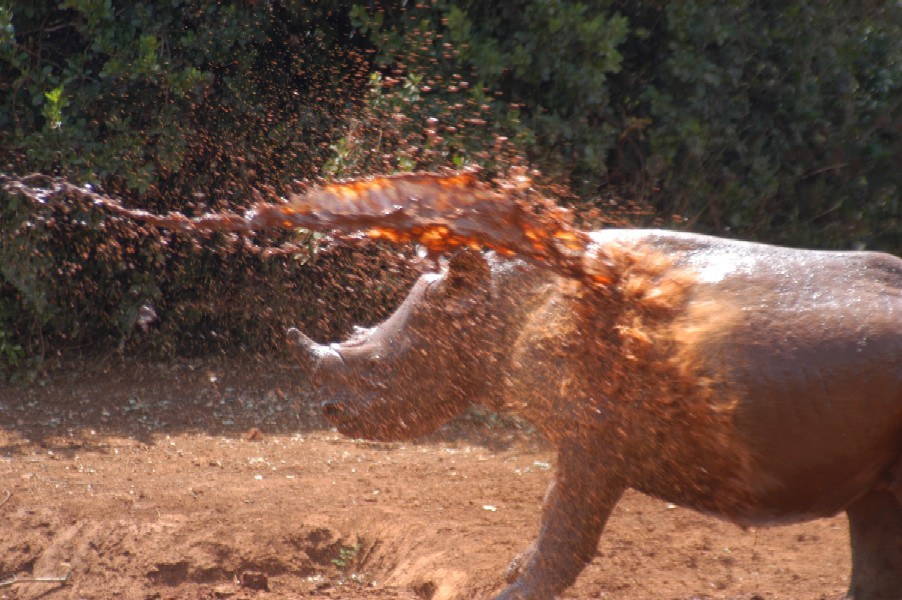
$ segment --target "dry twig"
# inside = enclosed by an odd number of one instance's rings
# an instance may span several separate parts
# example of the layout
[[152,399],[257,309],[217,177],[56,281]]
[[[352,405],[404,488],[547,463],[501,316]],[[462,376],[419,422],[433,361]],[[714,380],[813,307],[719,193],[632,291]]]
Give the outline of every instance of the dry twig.
[[0,588],[14,586],[12,585],[31,583],[57,583],[64,584],[67,582],[71,572],[71,570],[64,575],[65,576],[57,577],[19,578],[15,576],[6,580],[0,581]]

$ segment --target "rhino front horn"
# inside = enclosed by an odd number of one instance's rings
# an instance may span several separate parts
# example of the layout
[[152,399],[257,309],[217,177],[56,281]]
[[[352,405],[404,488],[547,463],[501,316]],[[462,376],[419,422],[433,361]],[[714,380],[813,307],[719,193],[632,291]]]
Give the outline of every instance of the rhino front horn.
[[296,328],[292,327],[286,332],[286,336],[293,353],[299,361],[302,368],[305,372],[312,373],[316,369],[324,358],[328,356],[333,356],[341,359],[336,350],[331,347],[317,343]]

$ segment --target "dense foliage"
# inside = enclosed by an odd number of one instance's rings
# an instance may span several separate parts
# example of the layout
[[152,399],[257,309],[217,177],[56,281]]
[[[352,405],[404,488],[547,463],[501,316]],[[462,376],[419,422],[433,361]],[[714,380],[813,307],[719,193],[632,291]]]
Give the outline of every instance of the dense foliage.
[[[902,253],[902,6],[894,0],[857,3],[717,1],[656,2],[528,0],[439,0],[350,4],[336,0],[225,2],[194,0],[134,3],[109,0],[16,0],[0,7],[0,164],[8,174],[39,172],[90,184],[153,210],[178,209],[190,214],[211,208],[246,207],[256,186],[282,187],[295,177],[331,177],[478,163],[491,175],[523,162],[542,170],[543,181],[567,184],[579,205],[617,211],[639,206],[646,212],[638,220],[769,241],[836,248],[869,247]],[[389,304],[410,275],[392,251],[378,249],[264,258],[223,236],[201,241],[120,226],[73,199],[66,210],[4,193],[0,207],[0,366],[66,346],[150,348],[170,353],[235,347],[265,348],[285,323],[296,321],[330,322],[319,331],[332,336],[373,306]],[[151,305],[161,318],[144,333],[139,315]],[[366,286],[375,277],[383,291],[374,300],[347,280]]]
[[[482,99],[490,95],[495,127],[514,131],[533,163],[559,182],[565,180],[588,203],[617,196],[644,202],[659,216],[680,215],[694,229],[787,243],[841,248],[856,245],[902,252],[899,224],[902,152],[902,6],[894,1],[855,3],[718,1],[654,2],[560,2],[556,0],[518,0],[502,3],[479,0],[457,0],[419,5],[390,20],[377,12],[368,24],[381,26],[382,36],[372,36],[385,62],[395,60],[435,79],[448,78],[464,65],[476,74],[469,87]],[[424,55],[417,28],[449,42],[458,54],[449,62],[445,44],[434,44]]]
[[902,7],[898,2],[830,3],[796,1],[782,3],[728,2],[717,3],[695,2],[671,3],[666,7],[667,42],[661,49],[662,62],[652,72],[641,98],[654,124],[648,129],[649,149],[647,160],[659,171],[656,178],[663,191],[662,208],[687,214],[703,228],[788,243],[841,248],[861,246],[902,252],[902,230],[898,221],[902,188]]
[[[174,2],[138,3],[103,0],[30,0],[0,6],[0,162],[6,172],[50,174],[89,184],[155,211],[178,209],[193,214],[216,208],[242,209],[252,201],[252,188],[317,175],[350,115],[362,105],[371,71],[345,13],[329,2]],[[393,275],[379,285],[387,270],[407,268],[381,249],[322,251],[313,262],[309,253],[266,258],[221,235],[202,240],[129,226],[105,217],[81,198],[41,202],[14,194],[3,194],[0,215],[0,367],[54,355],[57,349],[137,348],[163,354],[246,348],[257,351],[279,343],[286,324],[303,321],[312,334],[333,337],[357,322],[379,317],[379,306],[390,304],[407,275]],[[283,240],[264,238],[257,240],[263,247]],[[139,318],[149,310],[159,317],[154,321]]]

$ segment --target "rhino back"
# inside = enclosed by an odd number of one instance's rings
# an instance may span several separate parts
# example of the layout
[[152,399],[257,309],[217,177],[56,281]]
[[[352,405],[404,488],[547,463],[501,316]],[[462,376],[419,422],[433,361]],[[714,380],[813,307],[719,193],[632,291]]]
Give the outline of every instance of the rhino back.
[[595,235],[600,244],[626,244],[638,250],[664,253],[675,268],[689,273],[693,280],[681,327],[694,333],[689,335],[699,371],[713,376],[736,401],[732,419],[754,462],[755,488],[761,513],[748,520],[795,519],[834,513],[874,485],[899,456],[902,442],[902,259],[879,253],[799,250],[691,234],[636,230]]

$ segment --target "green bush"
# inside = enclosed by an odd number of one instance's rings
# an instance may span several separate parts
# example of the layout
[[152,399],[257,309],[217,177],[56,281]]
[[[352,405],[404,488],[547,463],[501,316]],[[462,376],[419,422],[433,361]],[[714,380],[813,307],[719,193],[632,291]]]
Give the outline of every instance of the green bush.
[[329,155],[328,145],[367,83],[367,62],[347,34],[348,22],[333,15],[340,3],[266,2],[221,3],[198,1],[137,3],[102,0],[31,0],[0,9],[0,84],[3,90],[0,123],[3,136],[0,160],[19,170],[34,170],[102,184],[121,193],[140,193],[165,205],[185,207],[188,196],[202,194],[204,202],[213,204],[245,195],[250,186],[263,182],[272,186],[294,178],[313,177]]
[[[382,317],[400,299],[415,270],[395,253],[374,244],[285,253],[270,257],[228,235],[216,234],[201,238],[160,230],[107,214],[94,205],[90,196],[53,178],[34,176],[21,179],[0,176],[0,205],[7,208],[0,216],[0,357],[0,369],[17,367],[29,358],[41,359],[62,350],[119,349],[165,357],[221,351],[269,352],[282,346],[285,328],[299,324],[317,339],[334,339],[358,323],[369,323]],[[248,240],[268,248],[282,240],[263,235]]]
[[[242,210],[252,202],[254,188],[269,185],[281,188],[293,179],[315,177],[333,153],[330,146],[345,133],[347,118],[362,104],[370,74],[364,39],[353,36],[343,3],[177,1],[137,3],[102,0],[29,0],[0,6],[0,169],[17,175],[38,172],[88,184],[154,211],[179,210],[191,215],[208,210]],[[65,348],[90,350],[118,347],[166,355],[242,348],[263,352],[279,342],[286,325],[304,322],[313,335],[330,337],[379,315],[379,303],[387,304],[409,278],[395,253],[373,246],[354,253],[343,249],[266,258],[223,234],[197,240],[112,219],[75,194],[59,192],[39,198],[5,190],[0,197],[0,369]],[[259,235],[253,242],[264,246],[305,240],[303,234]],[[36,187],[54,187],[56,181],[40,176],[27,182]],[[149,308],[159,316],[146,333],[141,326]],[[347,292],[364,285],[372,296]]]
[[[676,220],[693,229],[794,244],[833,247],[867,246],[902,252],[899,224],[902,99],[902,7],[894,1],[826,5],[809,0],[784,3],[730,2],[561,2],[553,0],[520,0],[504,3],[481,0],[436,0],[402,9],[393,3],[372,13],[356,8],[356,25],[373,40],[387,69],[429,82],[436,97],[455,102],[447,91],[457,73],[467,73],[470,101],[489,105],[487,132],[507,136],[551,179],[568,182],[586,204],[607,207],[609,198],[647,206],[656,222]],[[486,147],[492,144],[491,134],[478,139]]]
[[565,3],[554,0],[523,0],[501,3],[478,0],[458,1],[436,0],[426,3],[381,6],[374,12],[357,5],[351,12],[354,25],[374,43],[384,79],[395,83],[381,86],[381,99],[395,111],[408,117],[399,127],[386,118],[376,118],[379,124],[405,133],[390,138],[404,140],[400,147],[419,149],[420,153],[404,163],[415,168],[476,163],[494,173],[526,160],[540,167],[547,177],[585,190],[584,181],[606,174],[606,157],[619,132],[619,123],[611,119],[609,77],[620,70],[621,55],[618,48],[628,34],[628,21],[610,8],[610,3]]
[[620,133],[621,125],[613,116],[617,112],[610,102],[611,76],[620,72],[622,57],[619,49],[629,33],[629,21],[606,2],[561,2],[557,0],[520,0],[515,2],[500,3],[479,1],[461,2],[448,8],[446,19],[450,38],[461,50],[461,59],[473,63],[479,76],[478,86],[501,94],[500,114],[516,118],[528,130],[526,151],[549,177],[566,179],[577,190],[585,191],[584,180],[604,176],[607,171],[607,156]]
[[664,212],[675,211],[691,219],[697,228],[789,243],[842,248],[861,245],[902,252],[898,219],[902,179],[899,171],[902,143],[902,7],[897,2],[825,3],[806,0],[782,3],[732,2],[670,2],[660,12],[667,31],[650,31],[660,60],[647,72],[641,107],[650,118],[646,163],[662,190],[658,207]]
[[[700,2],[514,0],[502,3],[477,0],[378,1],[354,6],[337,0],[224,2],[193,0],[133,3],[110,0],[17,0],[0,8],[0,170],[16,175],[38,172],[90,185],[152,210],[189,213],[248,207],[256,187],[285,188],[293,178],[330,178],[479,164],[490,178],[515,166],[538,167],[541,182],[568,185],[576,204],[615,218],[639,206],[639,221],[790,244],[838,248],[867,247],[902,253],[902,5],[894,0],[857,3],[720,1]],[[88,201],[60,192],[39,200],[4,191],[0,197],[0,364],[20,364],[64,346],[93,349],[115,346],[165,353],[268,349],[286,323],[303,322],[317,335],[333,337],[356,321],[373,321],[396,300],[413,273],[396,251],[376,246],[268,258],[223,234],[198,240],[141,228],[101,215]],[[253,237],[260,247],[308,240],[301,231]],[[146,333],[142,328],[149,306],[161,317]],[[375,298],[345,289],[376,289]],[[36,178],[35,185],[53,186],[53,179]]]

